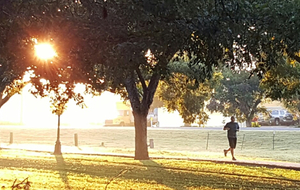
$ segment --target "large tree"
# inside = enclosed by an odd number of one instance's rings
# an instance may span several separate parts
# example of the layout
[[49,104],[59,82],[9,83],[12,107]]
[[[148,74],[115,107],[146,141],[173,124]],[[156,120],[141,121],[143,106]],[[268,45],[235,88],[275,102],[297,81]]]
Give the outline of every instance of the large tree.
[[[129,99],[131,104],[135,123],[135,159],[149,159],[147,144],[147,115],[160,79],[164,79],[169,73],[169,63],[182,59],[183,55],[186,51],[191,55],[193,49],[204,54],[200,57],[195,56],[192,60],[189,55],[188,66],[197,72],[192,78],[188,78],[188,80],[197,80],[199,83],[211,77],[213,68],[221,58],[222,54],[212,54],[211,52],[219,47],[210,46],[209,42],[211,38],[204,39],[203,43],[207,43],[208,47],[204,50],[192,45],[197,37],[192,35],[193,31],[193,27],[189,20],[197,18],[197,6],[201,5],[196,2],[192,3],[165,1],[107,1],[105,4],[82,1],[83,6],[87,7],[87,11],[92,12],[89,17],[86,24],[86,28],[79,37],[86,40],[85,46],[82,46],[79,53],[81,60],[88,64],[95,65],[92,71],[96,76],[95,81],[91,80],[91,83],[96,89],[101,90],[103,86],[108,86],[111,92],[123,94],[125,98]],[[209,31],[211,25],[207,25],[207,27],[201,28]],[[207,62],[200,62],[203,58],[207,58]],[[208,4],[204,4],[203,9],[207,8]],[[96,83],[101,83],[102,87]]]
[[[135,155],[135,159],[148,159],[146,117],[159,81],[167,78],[171,71],[171,65],[175,62],[185,62],[188,68],[192,71],[193,75],[185,74],[187,82],[183,86],[191,84],[197,87],[203,82],[212,77],[214,68],[221,64],[235,63],[232,59],[233,54],[229,54],[225,47],[233,47],[232,33],[228,32],[229,25],[235,25],[229,18],[224,16],[226,11],[220,2],[216,5],[214,1],[199,2],[169,1],[146,1],[142,2],[134,1],[108,1],[106,5],[106,10],[108,14],[106,18],[91,16],[92,24],[90,22],[89,35],[85,34],[87,41],[92,41],[89,39],[98,39],[92,43],[97,48],[91,48],[96,51],[91,54],[87,52],[88,57],[92,63],[96,63],[96,70],[98,78],[103,79],[103,83],[108,83],[109,89],[113,92],[121,93],[125,91],[125,97],[130,100],[134,116],[136,133],[135,144],[136,148]],[[186,118],[191,121],[196,117],[186,114]],[[95,12],[100,9],[95,5],[90,7]],[[203,99],[199,102],[198,108],[203,107]],[[200,114],[201,109],[195,109],[196,114]],[[204,93],[199,93],[202,98]],[[100,45],[95,45],[98,41]],[[97,16],[101,14],[93,14]]]

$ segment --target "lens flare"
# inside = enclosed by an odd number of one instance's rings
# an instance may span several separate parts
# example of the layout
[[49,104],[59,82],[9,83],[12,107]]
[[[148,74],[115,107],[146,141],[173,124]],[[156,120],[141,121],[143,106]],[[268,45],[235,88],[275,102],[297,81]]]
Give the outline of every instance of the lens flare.
[[38,58],[43,59],[45,60],[50,59],[57,56],[57,54],[52,46],[49,44],[43,43],[45,44],[39,44],[35,45],[35,53]]

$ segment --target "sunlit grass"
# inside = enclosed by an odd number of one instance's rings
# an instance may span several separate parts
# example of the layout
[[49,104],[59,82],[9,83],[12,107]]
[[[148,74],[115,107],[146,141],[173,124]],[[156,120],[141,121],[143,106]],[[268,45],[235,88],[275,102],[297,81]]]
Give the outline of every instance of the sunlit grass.
[[181,160],[159,159],[140,161],[129,158],[96,156],[87,156],[72,154],[65,154],[61,156],[57,156],[50,154],[24,151],[0,150],[0,186],[4,189],[10,189],[16,178],[19,182],[27,177],[31,183],[31,189],[179,189],[278,189],[300,189],[300,171],[280,169],[273,169],[261,167],[253,167],[241,166],[230,164],[219,164],[211,162],[205,162]]

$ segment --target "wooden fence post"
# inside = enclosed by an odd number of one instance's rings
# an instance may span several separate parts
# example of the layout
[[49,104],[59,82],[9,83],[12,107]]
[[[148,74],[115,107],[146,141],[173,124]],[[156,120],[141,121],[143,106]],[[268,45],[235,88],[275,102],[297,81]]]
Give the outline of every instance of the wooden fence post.
[[74,135],[75,146],[77,147],[78,145],[78,134],[76,132]]
[[274,143],[275,139],[275,131],[273,131],[273,151],[274,149],[274,145],[275,141]]
[[207,137],[206,150],[208,149],[209,136],[209,131]]
[[241,147],[241,151],[243,148],[244,141],[245,137],[245,134],[243,134],[243,138]]
[[9,144],[13,144],[13,132],[10,132],[10,137]]
[[154,140],[152,139],[150,139],[149,146],[150,148],[154,148]]

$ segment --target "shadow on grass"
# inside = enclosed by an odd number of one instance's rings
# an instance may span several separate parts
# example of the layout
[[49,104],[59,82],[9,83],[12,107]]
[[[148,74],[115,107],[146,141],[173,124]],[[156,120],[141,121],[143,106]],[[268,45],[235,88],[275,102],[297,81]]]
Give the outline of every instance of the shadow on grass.
[[175,174],[172,170],[169,170],[161,165],[152,160],[140,160],[140,161],[143,165],[147,167],[147,170],[155,174],[159,174],[157,175],[156,175],[155,179],[151,179],[154,180],[157,182],[157,183],[165,185],[168,187],[176,190],[177,189],[185,189],[187,185],[179,181],[175,182],[177,181],[170,180],[170,178],[168,178],[166,176],[171,176],[175,177],[172,179],[176,179]]
[[[125,160],[123,161],[110,161],[104,157],[94,160],[89,156],[74,158],[69,156],[67,161],[64,160],[63,156],[55,156],[56,163],[52,156],[48,157],[42,157],[36,156],[27,158],[15,157],[10,158],[0,157],[0,168],[14,168],[14,170],[20,168],[23,170],[26,168],[42,170],[58,171],[61,178],[65,185],[65,189],[70,189],[70,182],[68,176],[79,174],[85,178],[77,178],[78,182],[85,181],[86,176],[97,179],[111,179],[114,183],[109,184],[109,180],[105,186],[99,184],[95,184],[99,190],[106,186],[110,189],[118,187],[119,181],[128,180],[148,184],[147,188],[156,189],[162,189],[162,185],[168,188],[177,190],[182,189],[195,188],[228,189],[270,189],[272,186],[272,189],[299,189],[300,185],[299,181],[295,181],[287,179],[270,177],[253,176],[251,173],[247,174],[240,174],[225,170],[220,167],[220,169],[210,170],[205,163],[200,162],[186,163],[196,165],[191,169],[177,166],[172,163],[175,162],[180,162],[170,160],[170,166],[168,163],[160,164],[160,160],[148,160],[130,163]],[[137,188],[134,183],[132,183],[132,189]],[[89,185],[93,185],[94,181],[93,179]],[[121,171],[129,171],[125,173]]]
[[[222,171],[209,171],[204,168],[200,169],[193,169],[172,167],[164,166],[152,160],[140,160],[141,163],[146,167],[149,172],[155,174],[151,177],[147,177],[150,181],[153,180],[170,188],[177,190],[181,189],[196,188],[202,188],[223,189],[221,188],[230,189],[250,189],[254,188],[263,189],[272,187],[274,188],[283,189],[287,188],[286,184],[282,184],[278,183],[273,184],[273,182],[279,180],[285,183],[291,183],[287,186],[292,189],[298,189],[300,184],[299,185],[300,180],[295,180],[268,172],[262,172],[263,174],[267,174],[267,176],[264,175],[260,176],[251,175],[251,173],[247,174],[236,174],[228,172]],[[252,168],[253,172],[261,169]],[[201,168],[202,163],[198,162],[199,167]]]
[[75,147],[79,148],[77,149],[81,151],[82,149],[78,146]]
[[65,170],[63,169],[67,167],[66,166],[63,156],[64,155],[55,155],[55,157],[57,164],[58,170],[60,177],[65,185],[65,189],[71,189],[68,178],[68,174],[66,173],[69,173]]
[[[286,177],[285,177],[281,174],[277,174],[274,172],[269,171],[269,172],[263,170],[260,172],[264,175],[262,176],[271,176],[268,178],[272,178],[271,177],[275,179],[282,179],[287,181],[291,181],[290,182],[295,184],[296,185],[300,183],[300,180],[291,180],[290,178]],[[252,170],[250,167],[250,170],[256,171],[258,170],[253,167]],[[276,169],[275,166],[274,169]],[[263,179],[262,177],[261,179]]]

